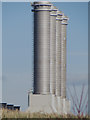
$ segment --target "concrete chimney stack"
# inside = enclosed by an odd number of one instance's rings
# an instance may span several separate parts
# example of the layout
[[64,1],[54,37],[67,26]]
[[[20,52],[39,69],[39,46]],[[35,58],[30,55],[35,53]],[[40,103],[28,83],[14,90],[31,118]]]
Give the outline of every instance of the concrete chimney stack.
[[68,18],[68,17],[63,14],[62,18],[61,27],[61,62],[60,66],[61,66],[60,72],[61,76],[61,96],[62,98],[66,98],[66,32],[67,26],[68,22],[67,24]]
[[27,111],[31,113],[39,112],[43,113],[54,114],[52,113],[61,114],[66,114],[70,113],[70,102],[66,97],[66,30],[67,22],[68,18],[52,4],[50,2],[46,1],[42,1],[38,2],[34,2],[31,4],[33,8],[34,16],[34,87],[34,92],[30,91],[28,93],[28,104],[29,106]]
[[33,8],[34,16],[34,94],[49,94],[50,92],[50,17],[51,5],[53,5],[49,2],[45,1],[40,1],[42,2],[35,2],[32,4]]
[[57,12],[57,8],[54,6],[51,7],[50,18],[50,92],[51,94],[55,94],[56,88],[56,22]]
[[60,79],[61,76],[60,71],[61,57],[61,26],[62,16],[62,12],[61,11],[57,11],[56,24],[56,93],[54,93],[58,96],[61,96],[61,77]]

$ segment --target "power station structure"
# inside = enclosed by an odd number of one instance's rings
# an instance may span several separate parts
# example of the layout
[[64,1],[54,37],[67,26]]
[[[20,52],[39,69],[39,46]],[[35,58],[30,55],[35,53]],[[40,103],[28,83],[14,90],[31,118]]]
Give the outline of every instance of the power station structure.
[[32,5],[33,8],[32,11],[34,14],[34,86],[34,90],[32,93],[31,90],[28,94],[28,104],[29,106],[27,111],[32,112],[52,113],[62,114],[66,114],[70,113],[70,102],[66,97],[66,33],[68,17],[66,16],[54,6],[53,5],[51,2],[45,1],[42,1],[38,2],[33,2]]

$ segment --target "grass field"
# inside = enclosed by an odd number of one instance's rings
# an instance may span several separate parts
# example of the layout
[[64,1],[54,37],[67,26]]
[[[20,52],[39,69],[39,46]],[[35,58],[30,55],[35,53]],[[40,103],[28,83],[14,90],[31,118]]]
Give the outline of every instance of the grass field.
[[48,114],[34,113],[33,114],[31,113],[24,112],[18,111],[12,111],[3,109],[2,112],[2,118],[88,118],[88,116],[82,116],[68,115],[62,115],[52,114]]

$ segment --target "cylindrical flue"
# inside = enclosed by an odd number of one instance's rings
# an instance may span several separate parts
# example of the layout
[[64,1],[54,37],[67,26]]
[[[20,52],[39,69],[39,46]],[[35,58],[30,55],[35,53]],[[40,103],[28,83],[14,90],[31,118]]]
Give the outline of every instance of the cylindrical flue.
[[66,15],[65,17],[63,13],[62,20],[63,18],[61,25],[62,23],[61,28],[61,67],[60,72],[61,70],[60,74],[61,72],[61,96],[62,98],[66,98],[66,30],[68,17]]
[[57,8],[53,6],[51,7],[50,18],[50,92],[51,94],[55,94],[55,91],[56,87],[55,89],[56,79],[56,23],[57,9]]
[[54,93],[58,96],[61,96],[61,81],[60,77],[61,77],[60,71],[61,57],[61,46],[60,48],[61,44],[61,26],[62,16],[62,12],[61,11],[57,11],[56,24],[56,93]]
[[49,94],[50,92],[50,16],[51,6],[52,4],[50,2],[46,1],[42,1],[40,2],[35,2],[31,5],[35,8],[33,9],[34,13],[34,93],[37,94]]

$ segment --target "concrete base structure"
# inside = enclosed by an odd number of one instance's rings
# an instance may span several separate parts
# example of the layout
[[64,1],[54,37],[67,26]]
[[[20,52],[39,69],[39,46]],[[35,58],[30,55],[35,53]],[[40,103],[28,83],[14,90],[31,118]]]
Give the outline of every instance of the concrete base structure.
[[29,102],[28,100],[29,106],[27,110],[27,112],[33,113],[37,112],[44,113],[53,114],[51,113],[62,114],[70,114],[70,101],[66,100],[68,99],[63,99],[58,96],[52,95],[47,95],[35,94],[29,93],[29,100],[28,98]]

